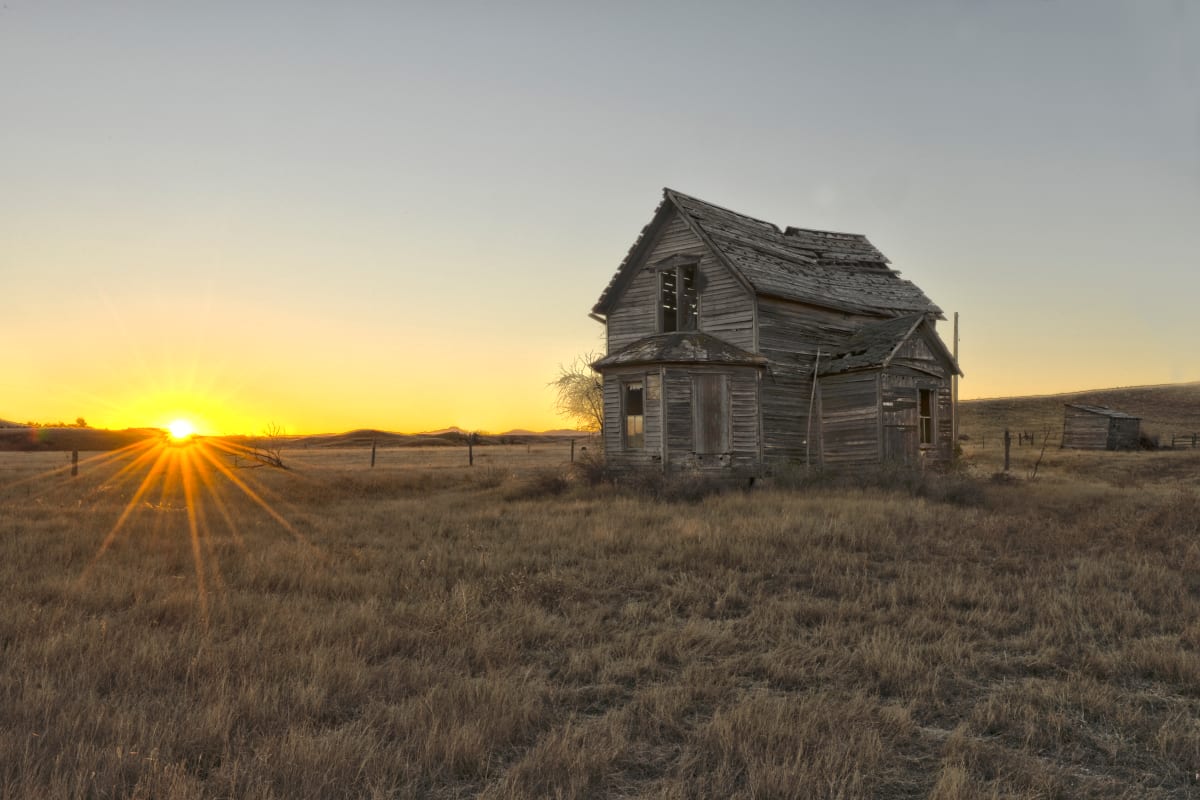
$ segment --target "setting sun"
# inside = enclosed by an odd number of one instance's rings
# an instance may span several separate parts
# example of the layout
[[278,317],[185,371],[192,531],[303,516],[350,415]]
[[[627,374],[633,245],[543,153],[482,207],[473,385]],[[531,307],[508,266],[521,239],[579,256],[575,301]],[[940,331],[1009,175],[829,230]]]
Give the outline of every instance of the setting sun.
[[170,423],[167,427],[171,438],[177,441],[186,439],[195,433],[194,426],[188,421],[181,418]]

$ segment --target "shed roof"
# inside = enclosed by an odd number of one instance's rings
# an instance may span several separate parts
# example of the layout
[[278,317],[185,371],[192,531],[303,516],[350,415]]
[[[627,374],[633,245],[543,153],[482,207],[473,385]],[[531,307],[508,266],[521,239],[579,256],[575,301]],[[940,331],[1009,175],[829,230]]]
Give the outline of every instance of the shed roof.
[[697,331],[656,334],[640,339],[593,363],[593,367],[599,370],[609,367],[654,363],[692,363],[759,366],[766,363],[766,358],[752,354],[709,334]]
[[783,230],[774,224],[750,217],[667,188],[653,220],[645,227],[594,308],[594,313],[607,313],[627,279],[626,275],[652,243],[659,223],[674,209],[737,277],[758,294],[774,296],[852,312],[897,315],[919,312],[941,316],[942,312],[916,285],[899,277],[899,272],[889,267],[887,258],[862,235],[789,227]]
[[[830,375],[884,366],[889,363],[902,344],[912,336],[922,324],[928,324],[924,314],[911,314],[864,325],[851,336],[840,351],[834,354],[820,369],[820,375]],[[951,355],[936,335],[928,338],[958,374],[962,374]]]
[[1082,404],[1066,403],[1066,407],[1078,409],[1087,412],[1117,419],[1141,419],[1141,417],[1133,415],[1117,410],[1102,406],[1095,406]]

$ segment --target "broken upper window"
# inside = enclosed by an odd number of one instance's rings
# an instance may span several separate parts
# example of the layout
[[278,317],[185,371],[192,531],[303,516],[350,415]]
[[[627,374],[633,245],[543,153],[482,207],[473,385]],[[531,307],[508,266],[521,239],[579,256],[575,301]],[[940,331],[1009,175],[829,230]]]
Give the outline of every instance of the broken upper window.
[[661,328],[663,332],[696,330],[698,297],[696,266],[691,264],[667,269],[660,273],[660,286]]
[[644,444],[644,397],[642,381],[624,383],[623,388],[624,422],[624,440],[626,448],[642,448]]
[[934,444],[933,409],[933,390],[927,389],[919,389],[919,432],[921,445],[930,445]]

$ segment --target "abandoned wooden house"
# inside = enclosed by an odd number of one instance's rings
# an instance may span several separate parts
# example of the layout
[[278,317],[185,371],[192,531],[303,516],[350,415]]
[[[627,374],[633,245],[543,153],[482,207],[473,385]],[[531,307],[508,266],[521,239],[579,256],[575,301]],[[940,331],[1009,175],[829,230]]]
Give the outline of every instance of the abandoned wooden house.
[[665,188],[662,201],[597,302],[591,316],[606,325],[607,355],[592,366],[603,376],[605,460],[615,466],[758,476],[788,464],[832,465],[943,462],[954,458],[951,382],[960,369],[934,329],[943,313],[921,290],[888,266],[889,261],[862,235],[779,227]]
[[1126,413],[1105,407],[1079,404],[1065,404],[1062,448],[1108,450],[1137,449],[1140,439],[1140,418]]

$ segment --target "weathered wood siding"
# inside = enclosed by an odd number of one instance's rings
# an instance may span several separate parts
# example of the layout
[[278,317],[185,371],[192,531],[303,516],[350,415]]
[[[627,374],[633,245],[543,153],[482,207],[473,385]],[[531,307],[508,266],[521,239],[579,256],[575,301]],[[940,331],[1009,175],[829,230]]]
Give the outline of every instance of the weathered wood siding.
[[876,370],[824,377],[819,384],[821,423],[821,463],[831,467],[876,463],[880,462],[880,439],[879,374]]
[[1110,420],[1108,443],[1108,448],[1112,450],[1133,449],[1138,448],[1140,441],[1140,420],[1128,418],[1114,418]]
[[[951,366],[937,352],[922,328],[899,347],[881,378],[884,460],[903,463],[915,463],[919,457],[926,462],[949,462],[954,458],[952,379]],[[933,423],[933,444],[922,446],[919,441],[919,393],[920,389],[934,390]]]
[[[808,442],[809,431],[808,418],[810,406],[813,402],[812,381],[817,350],[826,358],[841,346],[861,322],[860,318],[790,302],[763,297],[758,299],[759,352],[770,360],[762,382],[762,422],[764,458],[771,465],[780,466],[788,462],[804,463],[807,457],[816,464],[820,456],[819,442],[814,441],[810,453]],[[818,439],[820,425],[815,419],[812,428],[813,439]]]
[[897,367],[909,366],[916,368],[934,372],[940,376],[945,376],[947,372],[942,362],[935,354],[929,343],[925,341],[924,336],[919,333],[914,335],[900,345],[893,357],[890,366]]
[[[711,471],[756,474],[760,469],[760,454],[758,428],[758,372],[750,368],[667,367],[664,385],[666,420],[666,447],[667,469],[677,471]],[[723,452],[697,453],[697,435],[704,424],[710,432],[718,426],[713,421],[700,418],[703,408],[695,391],[697,376],[724,375],[724,402],[713,404],[710,409],[719,408],[729,417],[723,422],[727,427],[727,449]]]
[[[931,376],[928,372],[891,365],[881,373],[881,386],[883,461],[891,463],[916,464],[919,458],[929,462],[945,462],[953,459],[954,447],[953,439],[952,396],[948,378]],[[922,388],[934,391],[933,420],[933,444],[921,447],[919,437],[919,392]]]
[[668,468],[676,466],[681,455],[691,451],[693,438],[692,397],[692,381],[689,373],[681,369],[668,368],[665,373],[664,384],[664,402],[666,417],[666,444]]
[[953,395],[951,383],[953,377],[947,377],[943,383],[939,386],[937,394],[937,417],[935,421],[937,433],[937,458],[944,463],[952,462],[956,456],[957,443],[954,438],[954,412]]
[[653,265],[673,255],[698,255],[697,280],[699,288],[698,329],[717,336],[730,343],[748,351],[753,349],[753,324],[754,304],[749,292],[712,253],[676,212],[665,224],[644,262],[633,267],[637,270],[607,317],[607,352],[612,353],[637,340],[659,332],[660,275]]
[[1131,449],[1138,447],[1140,434],[1140,420],[1131,418],[1118,418],[1066,405],[1064,412],[1064,423],[1062,444],[1063,448],[1104,450]]
[[1063,448],[1107,450],[1109,417],[1095,413],[1066,406],[1064,414],[1064,427],[1062,444]]
[[[606,374],[604,380],[604,438],[605,456],[607,463],[617,466],[661,469],[663,461],[662,373],[660,367],[651,367],[644,369],[631,369]],[[624,428],[625,424],[621,393],[623,384],[632,380],[641,380],[643,385],[643,421],[644,441],[642,447],[625,448]]]

